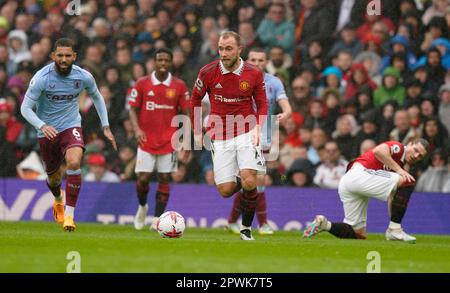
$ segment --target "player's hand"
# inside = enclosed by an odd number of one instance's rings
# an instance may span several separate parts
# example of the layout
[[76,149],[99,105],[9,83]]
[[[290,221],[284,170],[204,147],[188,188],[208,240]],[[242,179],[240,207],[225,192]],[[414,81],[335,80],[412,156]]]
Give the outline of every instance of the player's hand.
[[141,145],[145,142],[147,141],[146,134],[139,128],[135,130],[135,136],[139,145]]
[[410,183],[414,182],[416,181],[414,177],[406,171],[402,169],[398,172],[397,173],[402,176],[405,181],[405,182]]
[[114,137],[109,127],[110,126],[107,126],[103,128],[103,132],[105,136],[111,143],[115,151],[116,150],[117,152],[117,145]]
[[261,138],[261,129],[260,125],[256,125],[254,129],[253,130],[253,142],[255,146],[260,146]]
[[277,115],[277,121],[280,123],[285,123],[288,118],[288,115],[285,113],[281,113]]
[[54,127],[45,124],[41,127],[41,131],[42,131],[46,138],[50,140],[56,137],[58,133],[58,132]]

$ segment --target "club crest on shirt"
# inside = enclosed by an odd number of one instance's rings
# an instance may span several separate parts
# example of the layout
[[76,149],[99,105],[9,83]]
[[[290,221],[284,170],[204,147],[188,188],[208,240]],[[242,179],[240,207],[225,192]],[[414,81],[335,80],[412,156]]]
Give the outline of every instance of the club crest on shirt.
[[392,145],[391,148],[391,152],[392,154],[396,154],[400,152],[400,146],[396,145]]
[[243,80],[239,82],[239,87],[241,91],[247,91],[250,87],[250,83],[248,81],[244,80]]
[[176,90],[174,89],[169,88],[166,90],[166,94],[167,98],[171,99],[175,97],[176,94]]
[[74,87],[75,89],[79,89],[80,87],[80,80],[75,80],[74,83]]

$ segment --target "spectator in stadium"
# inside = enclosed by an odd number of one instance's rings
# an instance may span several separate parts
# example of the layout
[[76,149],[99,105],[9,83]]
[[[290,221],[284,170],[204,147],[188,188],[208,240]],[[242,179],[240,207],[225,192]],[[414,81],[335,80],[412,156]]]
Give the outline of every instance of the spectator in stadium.
[[437,117],[434,116],[427,118],[423,124],[422,132],[422,138],[426,140],[430,145],[430,150],[433,151],[436,149],[440,149],[448,153],[450,150],[450,144],[449,135],[446,128],[442,124]]
[[363,47],[359,39],[357,38],[355,25],[351,23],[347,23],[342,29],[339,33],[339,40],[335,41],[333,45],[329,51],[327,55],[328,58],[337,55],[338,52],[343,50],[350,51],[353,56],[355,56],[362,51]]
[[368,50],[364,50],[364,51],[358,54],[354,59],[354,63],[359,63],[363,64],[368,73],[370,79],[374,81],[377,85],[378,87],[381,83],[382,77],[380,73],[380,69],[382,61],[381,57],[376,53]]
[[348,74],[346,90],[345,91],[345,98],[349,99],[356,96],[359,91],[365,86],[369,86],[372,91],[376,90],[377,86],[374,81],[371,80],[366,69],[363,64],[359,63],[354,63],[351,68]]
[[356,119],[351,114],[346,114],[338,118],[336,122],[336,131],[331,135],[339,147],[341,153],[346,160],[350,160],[353,159],[353,155],[355,142],[355,136],[358,132],[360,127],[358,125]]
[[439,118],[439,119],[444,125],[449,133],[450,133],[450,84],[446,83],[441,86],[439,92],[439,102],[440,100],[438,112]]
[[267,16],[260,24],[257,30],[259,40],[260,40],[263,46],[271,48],[276,45],[282,47],[289,55],[293,56],[294,48],[294,24],[290,20],[286,19],[286,8],[284,4],[285,3],[275,2],[269,6],[269,10]]
[[295,12],[295,52],[295,63],[300,62],[299,58],[301,54],[301,51],[305,50],[304,44],[308,44],[311,38],[318,38],[324,44],[329,43],[333,34],[335,27],[335,22],[334,9],[333,5],[327,5],[327,1],[311,0],[301,0]]
[[[319,100],[313,100],[309,105],[309,109],[308,113],[305,118],[304,125],[306,127],[311,129],[316,128],[324,128],[329,125],[325,125],[326,119],[325,121],[326,114],[324,105],[323,101]],[[330,129],[326,129],[326,131],[330,131]]]
[[261,45],[251,21],[245,21],[239,23],[238,33],[241,35],[243,43],[245,44],[245,48],[243,52],[242,57],[246,60],[248,56],[248,52],[253,48],[260,47]]
[[47,178],[47,174],[45,172],[44,168],[38,155],[35,151],[32,151],[25,159],[18,164],[16,168],[18,177],[22,179],[29,180],[44,180]]
[[129,99],[130,109],[130,118],[139,146],[137,152],[137,161],[135,171],[137,175],[136,190],[138,201],[138,209],[134,221],[135,229],[140,230],[144,227],[148,209],[147,198],[149,190],[149,184],[153,173],[156,169],[158,184],[155,201],[154,219],[150,228],[156,230],[156,224],[157,220],[165,210],[170,194],[170,185],[171,173],[175,172],[177,168],[176,151],[170,140],[177,129],[171,126],[172,118],[180,112],[188,115],[188,107],[189,93],[184,81],[172,76],[170,72],[173,60],[173,52],[169,49],[163,48],[155,51],[155,70],[149,75],[138,80],[134,86]]
[[173,49],[173,65],[172,74],[177,77],[184,81],[189,86],[194,84],[196,77],[195,72],[194,72],[188,67],[186,63],[186,59],[183,52],[178,48]]
[[414,140],[420,137],[420,130],[413,127],[411,125],[408,112],[406,109],[400,109],[394,113],[394,122],[395,128],[390,132],[389,139],[393,141],[397,141],[405,145]]
[[443,192],[444,186],[445,185],[449,175],[448,161],[448,157],[447,152],[441,149],[435,149],[431,155],[431,163],[426,170],[420,177],[417,182],[415,189],[415,191],[420,192]]
[[421,101],[423,97],[423,87],[422,83],[418,79],[411,77],[411,78],[405,81],[406,94],[405,103],[407,107],[411,104],[420,104]]
[[396,35],[390,39],[389,43],[390,43],[389,53],[383,58],[383,62],[381,70],[383,70],[392,64],[391,60],[396,53],[403,53],[406,58],[406,69],[410,69],[414,68],[416,61],[416,57],[411,50],[410,44],[408,39],[404,36],[400,35]]
[[296,77],[292,82],[292,94],[290,99],[290,103],[293,109],[293,112],[296,112],[300,114],[304,117],[307,114],[310,102],[313,100],[312,92],[309,83],[304,78],[300,77]]
[[286,174],[288,181],[292,186],[299,187],[314,187],[313,179],[315,175],[314,168],[311,162],[307,159],[296,159],[292,164]]
[[370,110],[365,113],[362,118],[362,124],[361,128],[355,136],[354,139],[354,145],[352,154],[350,158],[354,158],[360,155],[360,147],[363,142],[368,139],[372,140],[376,143],[381,142],[380,137],[379,128],[380,130],[379,122],[377,118],[377,114],[375,110]]
[[433,17],[429,23],[426,28],[426,32],[423,35],[423,40],[420,46],[420,50],[425,53],[430,49],[432,48],[433,41],[434,41],[440,38],[447,38],[448,36],[448,31],[447,24],[444,18],[440,17]]
[[326,132],[321,128],[317,127],[312,129],[311,134],[311,142],[308,148],[307,155],[308,160],[314,165],[316,165],[321,162],[320,161],[320,157],[319,152],[324,146],[327,140],[327,136]]
[[321,85],[317,88],[316,93],[317,91],[316,96],[318,97],[322,96],[322,92],[327,89],[333,89],[338,90],[339,93],[342,94],[344,93],[344,89],[341,84],[343,78],[343,74],[339,67],[333,66],[328,66],[321,74]]
[[23,31],[19,30],[14,30],[9,32],[8,37],[8,46],[9,58],[12,62],[12,64],[16,70],[9,71],[14,75],[20,62],[27,60],[31,60],[31,54],[29,50],[28,43],[28,37]]
[[383,72],[383,82],[381,86],[375,90],[374,95],[374,103],[375,107],[379,108],[388,101],[395,101],[401,106],[403,106],[405,101],[405,95],[406,95],[404,87],[400,85],[400,72],[397,68],[391,67],[387,67]]
[[2,15],[1,17],[0,15],[0,45],[6,45],[7,43],[9,27],[9,22],[7,18]]
[[292,58],[289,54],[285,53],[285,50],[280,46],[274,46],[270,48],[269,55],[269,61],[266,67],[266,71],[270,74],[278,76],[277,75],[280,73],[289,76],[289,72],[292,65]]
[[137,35],[138,50],[134,51],[133,53],[132,60],[135,62],[143,63],[149,58],[153,55],[154,51],[153,44],[153,40],[150,33],[148,32],[142,32]]
[[338,188],[341,177],[345,174],[348,161],[342,159],[339,147],[336,142],[330,141],[325,144],[325,151],[326,157],[325,161],[318,166],[313,181],[317,186],[323,188],[336,189]]
[[106,164],[106,159],[102,154],[98,153],[94,153],[89,156],[88,160],[89,168],[89,173],[84,177],[85,181],[90,182],[106,182],[111,183],[120,182],[120,179],[118,175],[108,170]]
[[424,13],[422,17],[422,21],[424,25],[428,25],[433,18],[436,17],[444,17],[446,12],[449,5],[448,1],[446,0],[432,0],[432,5],[427,8]]
[[7,99],[0,98],[0,127],[3,127],[5,130],[5,139],[10,143],[14,145],[17,141],[23,127],[22,123],[19,122],[13,114],[13,109],[11,105],[5,100]]
[[374,140],[370,139],[366,139],[361,143],[359,151],[359,156],[363,154],[369,150],[375,147],[377,144]]

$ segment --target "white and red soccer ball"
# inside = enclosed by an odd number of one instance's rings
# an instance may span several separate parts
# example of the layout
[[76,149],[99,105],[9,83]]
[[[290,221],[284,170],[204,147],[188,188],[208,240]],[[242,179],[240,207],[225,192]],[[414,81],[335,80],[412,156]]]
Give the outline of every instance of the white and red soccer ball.
[[156,228],[160,235],[164,238],[179,238],[183,235],[185,228],[185,221],[182,215],[174,211],[167,211],[161,215],[157,221]]

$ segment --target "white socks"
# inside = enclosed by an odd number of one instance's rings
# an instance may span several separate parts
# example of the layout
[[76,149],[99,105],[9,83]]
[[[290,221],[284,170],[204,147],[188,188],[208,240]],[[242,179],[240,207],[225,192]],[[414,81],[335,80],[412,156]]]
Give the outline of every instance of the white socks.
[[390,221],[389,226],[390,229],[401,229],[401,224]]
[[73,218],[74,216],[74,212],[75,208],[70,206],[66,205],[65,210],[65,215],[66,217],[69,216]]

